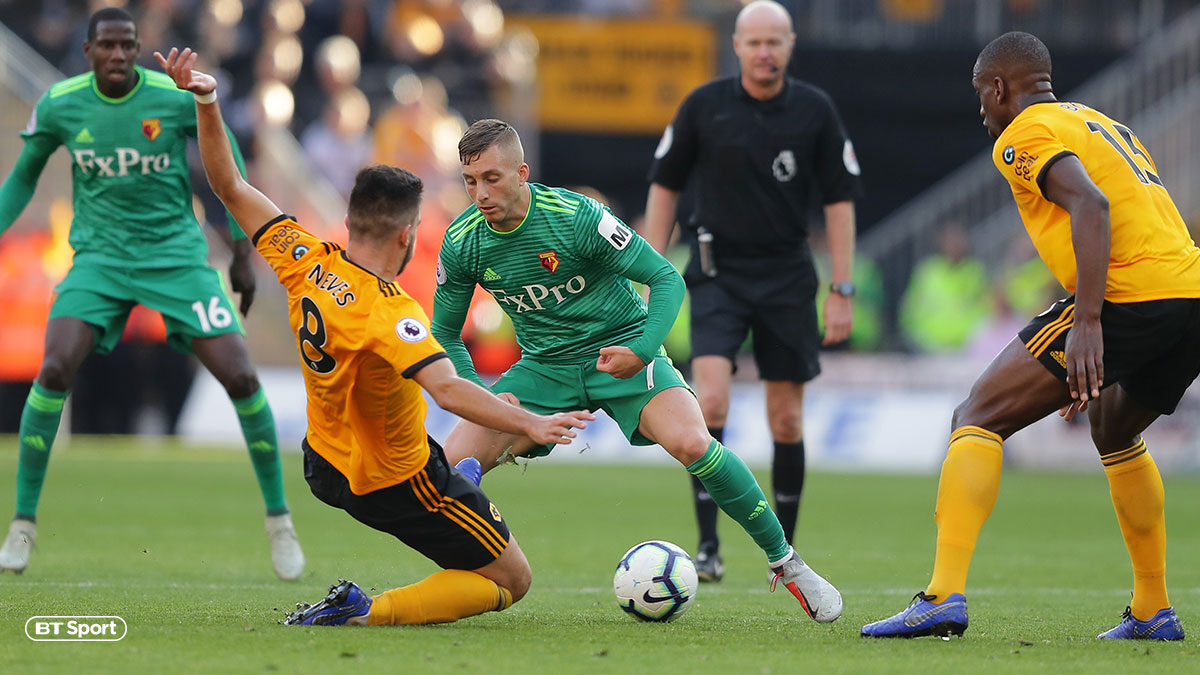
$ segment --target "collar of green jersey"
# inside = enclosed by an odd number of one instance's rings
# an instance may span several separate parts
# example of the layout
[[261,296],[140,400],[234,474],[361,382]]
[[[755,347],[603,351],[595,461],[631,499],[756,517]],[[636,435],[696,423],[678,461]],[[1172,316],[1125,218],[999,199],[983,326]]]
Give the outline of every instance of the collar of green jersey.
[[137,93],[146,81],[146,77],[143,67],[135,65],[134,71],[138,77],[138,80],[134,87],[126,94],[119,98],[114,98],[106,96],[99,90],[94,71],[92,74],[91,79],[92,88],[94,92],[102,101],[113,104],[119,104],[124,102]]
[[530,193],[530,201],[528,209],[521,223],[515,228],[506,232],[499,231],[493,228],[489,222],[485,219],[484,221],[490,231],[494,234],[501,236],[510,236],[515,234],[520,231],[523,226],[528,222],[530,215],[534,212],[535,202],[537,195],[536,191],[533,189],[532,184],[527,182],[527,188]]

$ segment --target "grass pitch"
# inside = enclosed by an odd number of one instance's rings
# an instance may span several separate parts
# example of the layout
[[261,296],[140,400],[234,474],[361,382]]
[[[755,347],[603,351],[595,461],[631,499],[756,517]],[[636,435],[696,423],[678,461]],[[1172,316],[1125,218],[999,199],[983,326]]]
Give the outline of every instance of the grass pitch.
[[[4,672],[273,672],[640,673],[1033,672],[1199,672],[1196,641],[1200,635],[1200,548],[1195,525],[1200,519],[1200,479],[1189,475],[1166,480],[1171,598],[1190,634],[1182,643],[1098,642],[1094,635],[1114,625],[1129,599],[1131,573],[1101,472],[1073,475],[1007,472],[997,506],[979,542],[968,593],[972,623],[963,640],[867,641],[857,635],[862,624],[897,612],[929,578],[935,530],[931,521],[937,477],[812,474],[808,480],[797,541],[802,556],[843,590],[846,606],[844,618],[829,626],[810,622],[787,592],[767,594],[764,561],[751,541],[727,519],[720,525],[728,574],[722,584],[702,586],[693,607],[677,623],[638,624],[617,608],[611,594],[611,574],[620,555],[635,542],[658,537],[694,548],[695,532],[685,473],[673,468],[534,463],[526,472],[512,466],[489,474],[485,484],[534,566],[534,589],[512,609],[441,626],[367,629],[283,627],[275,623],[297,600],[318,600],[338,575],[379,591],[408,583],[434,571],[434,565],[387,537],[318,502],[306,491],[297,454],[284,455],[289,500],[309,564],[299,583],[280,583],[271,571],[257,488],[245,452],[187,450],[139,440],[76,440],[55,449],[40,510],[38,547],[25,575],[0,575],[0,663]],[[118,643],[34,643],[24,636],[24,623],[33,615],[121,615],[129,625],[127,637]],[[0,509],[11,509],[16,457],[15,438],[0,439]]]

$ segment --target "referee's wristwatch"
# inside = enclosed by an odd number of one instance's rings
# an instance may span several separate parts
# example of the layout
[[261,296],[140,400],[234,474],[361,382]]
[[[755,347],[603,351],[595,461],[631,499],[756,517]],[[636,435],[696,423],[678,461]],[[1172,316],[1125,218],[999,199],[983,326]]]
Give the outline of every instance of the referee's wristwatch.
[[838,295],[849,298],[855,296],[855,285],[849,281],[844,281],[840,282],[835,282],[831,284],[830,289],[831,292]]

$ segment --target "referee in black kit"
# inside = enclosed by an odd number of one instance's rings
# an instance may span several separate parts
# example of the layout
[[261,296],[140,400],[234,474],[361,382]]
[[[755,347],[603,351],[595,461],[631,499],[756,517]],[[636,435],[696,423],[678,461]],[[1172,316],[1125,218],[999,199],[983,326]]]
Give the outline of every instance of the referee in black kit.
[[[711,435],[721,442],[728,412],[735,354],[752,328],[754,357],[765,386],[768,419],[774,443],[772,474],[776,511],[791,544],[806,470],[802,423],[804,383],[819,374],[818,348],[845,340],[851,332],[853,285],[851,279],[855,232],[853,199],[861,194],[859,165],[834,105],[823,90],[785,75],[795,39],[788,11],[772,0],[757,0],[743,7],[736,20],[733,42],[741,75],[717,79],[696,89],[686,98],[658,145],[649,177],[645,237],[660,253],[668,246],[680,193],[691,178],[695,200],[687,226],[694,234],[690,261],[684,275],[691,295],[692,373],[698,397]],[[701,541],[694,561],[701,581],[718,581],[723,574],[716,527],[717,507],[700,483],[692,478]],[[823,204],[832,262],[832,291],[823,308],[825,335],[819,336],[815,300],[818,283],[808,243],[808,216]]]

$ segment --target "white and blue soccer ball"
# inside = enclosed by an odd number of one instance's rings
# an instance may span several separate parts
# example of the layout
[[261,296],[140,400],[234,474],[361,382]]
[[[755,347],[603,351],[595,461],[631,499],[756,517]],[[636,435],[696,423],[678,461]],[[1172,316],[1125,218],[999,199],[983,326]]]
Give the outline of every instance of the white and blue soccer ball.
[[698,590],[698,579],[692,558],[681,548],[669,542],[653,540],[640,543],[628,550],[618,563],[614,577],[614,590],[618,604],[627,613],[643,621],[663,622],[674,620],[684,613],[691,604]]

